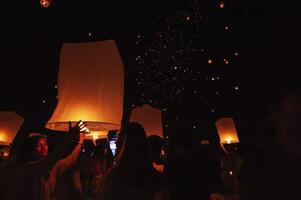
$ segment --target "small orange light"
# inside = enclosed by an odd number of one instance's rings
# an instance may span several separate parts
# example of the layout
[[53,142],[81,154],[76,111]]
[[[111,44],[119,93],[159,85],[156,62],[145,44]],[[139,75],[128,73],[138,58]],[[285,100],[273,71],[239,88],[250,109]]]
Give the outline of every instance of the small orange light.
[[51,3],[51,0],[40,0],[40,5],[44,7],[45,8],[49,7]]
[[224,2],[220,2],[219,7],[221,8],[219,9],[224,9],[225,7],[225,3]]

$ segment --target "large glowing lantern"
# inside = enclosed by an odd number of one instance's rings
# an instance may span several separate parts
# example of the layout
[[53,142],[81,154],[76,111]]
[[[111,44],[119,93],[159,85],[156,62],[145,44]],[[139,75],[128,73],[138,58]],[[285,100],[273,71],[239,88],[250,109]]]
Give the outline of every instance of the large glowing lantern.
[[7,111],[0,111],[0,145],[10,145],[13,141],[18,131],[24,120],[24,118],[20,116],[13,112]]
[[224,144],[228,144],[237,143],[239,142],[239,140],[235,126],[235,124],[233,118],[221,118],[220,120],[216,121],[216,125],[220,139],[220,143]]
[[91,131],[90,137],[97,139],[102,137],[106,137],[108,130],[118,130],[120,127],[123,111],[124,77],[124,66],[114,40],[109,40],[105,41],[84,43],[65,43],[62,48],[61,52],[59,72],[58,95],[58,104],[51,118],[45,127],[55,130],[68,131],[68,122],[76,123],[76,121],[80,120],[88,122],[87,128]]
[[132,110],[130,121],[140,123],[144,128],[146,132],[147,136],[152,135],[157,135],[163,138],[163,132],[162,119],[162,115],[161,110],[150,107],[152,106],[146,105],[141,106],[143,107],[138,107]]

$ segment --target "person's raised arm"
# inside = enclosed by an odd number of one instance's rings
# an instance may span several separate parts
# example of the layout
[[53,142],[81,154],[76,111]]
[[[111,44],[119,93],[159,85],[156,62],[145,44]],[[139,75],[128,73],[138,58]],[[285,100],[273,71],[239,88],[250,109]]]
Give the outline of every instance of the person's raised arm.
[[[54,168],[59,160],[62,158],[62,152],[66,152],[66,151],[72,144],[81,142],[80,141],[80,135],[85,132],[86,132],[86,124],[80,121],[73,127],[71,127],[71,123],[69,123],[69,131],[70,135],[55,148],[52,153],[43,158],[37,161],[29,162],[26,166],[30,168],[36,173],[40,173],[38,174],[44,175]],[[76,151],[80,151],[80,144],[78,144],[75,149]]]
[[70,168],[76,161],[80,153],[82,144],[83,144],[85,136],[85,134],[81,133],[80,136],[78,143],[75,147],[70,155],[63,159],[59,160],[56,164],[54,168],[54,171],[55,175],[59,175],[63,173],[66,169]]

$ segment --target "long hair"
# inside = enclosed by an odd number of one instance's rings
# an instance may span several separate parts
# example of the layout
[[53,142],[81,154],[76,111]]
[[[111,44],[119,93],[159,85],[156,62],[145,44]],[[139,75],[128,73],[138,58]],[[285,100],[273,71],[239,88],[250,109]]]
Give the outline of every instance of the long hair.
[[121,133],[122,135],[123,133],[123,139],[120,152],[118,156],[118,162],[121,162],[135,160],[139,162],[149,162],[149,154],[148,143],[144,128],[139,124],[137,123],[131,122],[133,123],[129,123]]
[[121,132],[120,134],[123,134],[119,153],[117,159],[117,163],[111,170],[106,178],[106,181],[115,181],[121,178],[129,178],[134,179],[138,182],[144,179],[144,177],[149,175],[151,170],[153,170],[152,165],[149,154],[147,139],[144,128],[140,124],[131,122]]

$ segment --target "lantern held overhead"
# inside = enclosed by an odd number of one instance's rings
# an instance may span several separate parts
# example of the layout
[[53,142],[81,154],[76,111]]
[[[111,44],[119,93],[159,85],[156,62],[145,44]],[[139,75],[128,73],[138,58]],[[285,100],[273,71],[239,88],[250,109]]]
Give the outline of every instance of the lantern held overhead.
[[87,128],[91,131],[90,135],[91,139],[97,139],[102,137],[106,137],[107,131],[112,130],[118,130],[120,127],[123,111],[124,79],[124,67],[118,50],[114,40],[103,41],[84,43],[65,43],[61,51],[58,88],[58,104],[53,114],[46,127],[53,130],[68,131],[68,121],[75,123],[79,120],[87,122]]
[[220,143],[222,144],[226,144],[239,143],[239,139],[237,133],[235,125],[233,118],[221,118],[221,119],[215,122],[218,132],[220,139]]
[[24,118],[20,116],[13,112],[7,111],[0,111],[0,145],[10,145],[13,141],[19,129],[24,121]]

